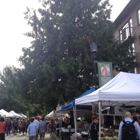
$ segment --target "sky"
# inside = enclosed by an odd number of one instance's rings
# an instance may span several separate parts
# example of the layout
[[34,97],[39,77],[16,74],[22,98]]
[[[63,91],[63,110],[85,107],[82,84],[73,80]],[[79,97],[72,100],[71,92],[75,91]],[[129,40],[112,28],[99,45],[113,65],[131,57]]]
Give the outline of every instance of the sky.
[[[2,71],[5,66],[11,66],[13,65],[17,67],[21,67],[20,66],[17,60],[22,54],[22,48],[24,47],[28,47],[30,46],[31,38],[26,37],[24,34],[25,33],[31,30],[30,28],[27,24],[25,19],[24,18],[24,14],[22,14],[26,11],[26,7],[33,8],[37,9],[39,7],[40,3],[36,0],[2,0],[4,1],[1,0],[0,5],[0,19],[1,17],[0,24],[0,71]],[[113,22],[127,4],[130,1],[128,0],[110,0],[110,3],[113,5],[111,17],[111,19]]]

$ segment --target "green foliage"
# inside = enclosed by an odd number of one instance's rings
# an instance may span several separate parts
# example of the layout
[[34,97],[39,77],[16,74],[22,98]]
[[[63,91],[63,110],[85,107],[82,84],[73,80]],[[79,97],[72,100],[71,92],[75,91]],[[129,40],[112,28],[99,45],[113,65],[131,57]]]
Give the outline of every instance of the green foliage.
[[[4,76],[2,86],[6,86],[6,91],[10,88],[12,91],[12,95],[16,95],[21,96],[18,98],[23,98],[26,102],[26,104],[19,103],[30,115],[43,114],[54,109],[58,103],[62,104],[66,102],[70,101],[79,95],[86,90],[95,85],[94,76],[94,68],[92,55],[89,50],[90,50],[90,43],[95,42],[98,46],[97,61],[112,61],[114,68],[116,67],[124,71],[133,71],[134,67],[135,67],[134,58],[131,53],[132,51],[131,45],[134,39],[132,38],[129,39],[122,44],[114,41],[114,27],[113,23],[109,20],[110,16],[111,7],[108,1],[101,2],[101,0],[48,0],[43,2],[42,3],[42,8],[38,10],[38,12],[27,9],[27,12],[25,14],[25,18],[28,24],[32,27],[32,31],[25,34],[29,37],[31,37],[34,39],[31,46],[28,48],[23,48],[23,56],[20,57],[19,60],[25,68],[21,70],[17,70],[16,74],[12,73],[9,80],[7,80],[8,76],[4,74]],[[4,97],[6,100],[10,93],[11,95],[10,91]],[[15,82],[13,88],[9,87]],[[41,14],[38,16],[36,15]]]
[[20,113],[21,112],[23,112],[24,114],[26,106],[25,105],[25,100],[23,99],[22,98],[21,90],[25,90],[22,88],[21,88],[18,80],[17,69],[14,67],[5,67],[3,71],[4,72],[0,74],[0,80],[1,78],[0,87],[1,100],[0,102],[1,108],[6,109],[8,110],[6,111],[10,111],[14,109],[16,111]]

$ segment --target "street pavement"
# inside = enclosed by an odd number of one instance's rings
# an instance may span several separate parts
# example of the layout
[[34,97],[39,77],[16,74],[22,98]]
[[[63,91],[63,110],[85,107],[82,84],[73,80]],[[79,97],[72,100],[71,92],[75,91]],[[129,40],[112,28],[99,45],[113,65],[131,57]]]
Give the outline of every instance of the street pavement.
[[[29,138],[28,134],[24,134],[23,136],[23,134],[19,134],[15,135],[13,134],[9,134],[11,135],[5,136],[5,140],[28,140]],[[48,133],[45,134],[45,139],[43,140],[55,140],[55,137],[53,136],[50,137],[50,134]],[[39,136],[38,139],[39,140]]]

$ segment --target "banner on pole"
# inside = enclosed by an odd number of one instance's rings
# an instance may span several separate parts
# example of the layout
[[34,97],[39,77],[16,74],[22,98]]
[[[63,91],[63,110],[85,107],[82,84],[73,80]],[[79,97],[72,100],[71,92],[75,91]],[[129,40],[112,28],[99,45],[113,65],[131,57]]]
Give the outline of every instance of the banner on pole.
[[110,62],[99,62],[97,63],[98,67],[98,70],[99,84],[100,87],[107,83],[109,81],[113,78],[112,67],[112,63]]

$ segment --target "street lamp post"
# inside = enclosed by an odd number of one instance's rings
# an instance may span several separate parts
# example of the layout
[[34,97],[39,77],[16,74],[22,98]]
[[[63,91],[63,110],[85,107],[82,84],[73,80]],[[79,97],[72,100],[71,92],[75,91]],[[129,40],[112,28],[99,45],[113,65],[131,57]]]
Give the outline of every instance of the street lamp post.
[[96,59],[97,47],[96,43],[92,42],[90,45],[90,51],[93,55],[94,65],[94,74],[95,84],[95,88],[97,85],[97,74],[96,76],[97,72],[96,67],[97,60]]

